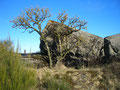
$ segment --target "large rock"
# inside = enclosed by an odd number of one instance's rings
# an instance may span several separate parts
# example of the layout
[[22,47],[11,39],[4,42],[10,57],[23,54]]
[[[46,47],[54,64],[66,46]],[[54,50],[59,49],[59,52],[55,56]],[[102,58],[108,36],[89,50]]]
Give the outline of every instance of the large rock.
[[67,45],[72,46],[77,39],[76,40],[76,36],[78,38],[82,38],[82,39],[78,46],[71,50],[68,56],[68,59],[67,59],[69,63],[69,59],[73,60],[79,64],[79,65],[83,63],[85,63],[83,64],[87,63],[85,64],[90,63],[88,64],[93,63],[91,64],[95,63],[99,63],[100,61],[104,55],[104,48],[103,50],[104,43],[104,39],[100,37],[94,35],[80,30],[81,31],[74,32],[71,34],[68,40],[69,40],[69,44]]
[[[104,55],[104,48],[103,50],[104,43],[104,39],[100,37],[94,35],[83,31],[74,29],[72,27],[72,30],[69,26],[69,30],[70,32],[68,33],[62,32],[65,33],[67,37],[65,42],[63,43],[66,44],[67,48],[75,47],[72,49],[71,49],[69,53],[66,58],[67,58],[66,61],[67,59],[67,64],[72,62],[70,61],[73,60],[78,63],[81,63],[81,61],[89,62],[93,61],[94,62],[99,59],[100,61],[100,57],[101,59]],[[45,36],[48,42],[50,47],[51,47],[53,51],[56,51],[56,46],[57,46],[55,41],[54,36],[51,31],[53,30],[53,29],[52,25],[55,24],[59,24],[58,22],[50,21],[49,21],[47,25],[43,31],[44,34],[45,32]],[[41,41],[41,47],[40,45],[41,51],[41,52],[45,53],[46,52],[44,43],[45,42]],[[79,44],[78,42],[77,46],[74,47],[74,44],[75,46],[77,41],[79,41]],[[66,25],[65,26],[66,28]]]
[[104,49],[106,58],[109,58],[115,56],[115,57],[120,55],[120,34],[115,35],[109,36],[104,38]]

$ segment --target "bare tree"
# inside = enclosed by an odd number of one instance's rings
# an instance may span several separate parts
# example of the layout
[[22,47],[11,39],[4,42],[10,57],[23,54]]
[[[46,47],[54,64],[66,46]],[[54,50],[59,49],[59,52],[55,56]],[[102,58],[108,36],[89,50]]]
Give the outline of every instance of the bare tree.
[[69,48],[68,45],[70,43],[67,43],[67,37],[69,37],[69,35],[73,32],[75,32],[82,29],[85,29],[86,27],[87,22],[85,20],[81,21],[79,18],[79,17],[68,18],[68,15],[64,12],[61,13],[60,12],[57,18],[58,22],[55,22],[51,25],[52,26],[47,28],[50,30],[51,34],[55,35],[54,36],[54,39],[56,43],[57,47],[56,45],[57,49],[57,53],[55,49],[55,51],[53,51],[56,56],[57,62],[57,64],[63,60],[69,52],[75,48],[76,47],[80,45],[80,41],[83,39],[80,37],[74,36],[76,39],[76,41],[71,43],[73,43]]
[[44,38],[44,33],[42,33],[42,26],[43,22],[51,16],[48,8],[41,8],[35,7],[37,8],[29,8],[25,10],[22,14],[10,22],[14,23],[13,24],[13,26],[11,27],[15,28],[24,29],[25,31],[29,31],[29,33],[31,33],[35,31],[36,32],[40,35],[40,39],[44,41],[45,43],[45,45],[47,49],[49,59],[50,65],[50,69],[52,66],[52,61],[51,56],[50,49],[48,45],[48,41],[47,43],[45,36]]
[[[68,53],[73,49],[79,45],[80,43],[81,38],[75,37],[77,38],[73,45],[68,48],[67,45],[68,45],[66,41],[67,38],[72,32],[75,32],[82,29],[85,29],[85,25],[88,23],[84,20],[82,21],[78,18],[80,17],[68,18],[68,15],[63,12],[64,13],[59,13],[58,17],[57,18],[59,23],[54,24],[52,28],[53,29],[50,29],[52,34],[55,36],[55,41],[57,44],[57,54],[56,52],[57,63],[58,63],[63,60]],[[42,27],[43,22],[51,16],[49,12],[49,9],[48,8],[44,9],[46,8],[29,8],[27,9],[19,16],[10,22],[14,23],[13,24],[13,26],[11,27],[16,28],[22,29],[26,30],[23,32],[28,31],[30,33],[34,32],[34,31],[38,33],[40,37],[40,41],[41,40],[44,42],[49,59],[50,65],[50,69],[53,66],[52,55],[54,51],[52,50],[48,44],[48,42],[45,36],[46,33],[43,32]],[[65,43],[66,42],[66,45]]]

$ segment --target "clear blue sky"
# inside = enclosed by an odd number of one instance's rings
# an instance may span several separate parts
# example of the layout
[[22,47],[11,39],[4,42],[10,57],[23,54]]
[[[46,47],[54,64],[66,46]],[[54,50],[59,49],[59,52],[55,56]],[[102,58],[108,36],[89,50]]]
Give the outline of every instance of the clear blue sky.
[[11,27],[12,25],[13,24],[8,21],[12,20],[20,14],[26,8],[34,7],[38,6],[40,7],[49,8],[53,16],[57,15],[58,13],[64,10],[68,13],[70,17],[75,16],[75,15],[80,17],[80,19],[88,21],[88,27],[87,32],[97,35],[101,37],[105,37],[111,35],[117,34],[119,33],[120,35],[120,0],[0,0],[0,40],[4,40],[5,39],[10,35],[12,41],[15,46],[17,45],[17,43],[18,39],[20,44],[21,50],[22,53],[26,48],[27,52],[30,52],[30,48],[32,52],[40,51],[39,50],[39,35],[36,33],[29,34],[28,32],[22,33],[25,30],[14,29]]

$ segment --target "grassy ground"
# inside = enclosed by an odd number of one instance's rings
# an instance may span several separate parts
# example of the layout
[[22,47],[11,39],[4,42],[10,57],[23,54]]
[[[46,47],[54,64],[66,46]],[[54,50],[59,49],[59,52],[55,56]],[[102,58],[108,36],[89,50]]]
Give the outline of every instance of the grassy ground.
[[[120,79],[120,64],[119,62],[115,62],[110,64],[109,64],[103,67],[93,68],[82,68],[78,70],[79,69],[69,68],[68,68],[63,65],[62,65],[59,67],[55,67],[51,69],[47,68],[48,67],[37,69],[37,72],[39,83],[38,87],[42,90],[44,87],[46,90],[77,90],[120,90],[120,83],[119,85]],[[63,88],[61,89],[61,87],[64,87],[64,89]],[[55,89],[50,89],[53,88]],[[59,85],[56,85],[57,84]],[[64,85],[66,86],[63,86]]]
[[62,64],[61,64],[58,66],[56,66],[51,69],[47,67],[42,66],[42,67],[38,69],[21,60],[21,56],[13,51],[12,43],[8,40],[0,42],[0,90],[120,90],[120,62],[114,62],[100,66],[92,68],[88,67],[84,68],[86,67],[79,68],[81,69],[68,68]]

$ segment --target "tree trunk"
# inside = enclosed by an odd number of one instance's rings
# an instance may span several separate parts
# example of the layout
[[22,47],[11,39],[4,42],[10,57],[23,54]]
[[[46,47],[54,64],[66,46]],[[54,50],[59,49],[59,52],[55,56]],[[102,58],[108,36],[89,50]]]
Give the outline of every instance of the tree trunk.
[[62,44],[60,36],[58,39],[59,39],[59,46],[60,56],[61,58],[63,54],[62,49]]
[[57,62],[55,66],[60,66],[62,63],[62,58],[61,60],[58,56],[57,58]]
[[51,69],[53,65],[52,63],[52,59],[50,51],[50,49],[47,42],[45,42],[45,46],[46,46],[49,59],[50,67]]

